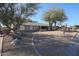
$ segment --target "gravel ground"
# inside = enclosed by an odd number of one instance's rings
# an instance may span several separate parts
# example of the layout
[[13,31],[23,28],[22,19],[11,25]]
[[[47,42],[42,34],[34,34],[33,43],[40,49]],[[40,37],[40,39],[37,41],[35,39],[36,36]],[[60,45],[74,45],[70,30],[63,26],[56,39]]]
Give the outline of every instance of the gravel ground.
[[77,36],[76,39],[71,39],[75,36],[76,32],[66,32],[64,36],[62,31],[49,31],[47,32],[39,32],[33,33],[38,37],[34,38],[37,39],[37,38],[39,39],[35,41],[35,45],[37,50],[38,50],[41,55],[48,56],[78,56],[79,54],[79,49],[78,51],[79,47],[79,42],[78,44],[79,40]]
[[[32,39],[33,35],[35,35],[34,40],[35,47],[40,54],[44,56],[65,56],[66,54],[64,53],[68,50],[69,52],[70,47],[69,47],[71,43],[69,42],[72,41],[74,42],[74,40],[72,40],[73,36],[77,33],[75,32],[66,32],[64,36],[62,31],[48,31],[46,32],[40,32],[28,33],[30,32],[27,33],[23,32],[27,35],[21,37],[23,37],[23,42],[21,43],[24,43],[20,45],[15,47],[11,46],[10,43],[12,40],[11,36],[6,35],[4,38],[3,52],[3,56],[37,56],[37,53],[35,51],[33,46],[32,45]],[[79,49],[79,46],[77,46],[77,49]],[[77,43],[79,41],[78,39]]]
[[23,42],[21,43],[24,43],[17,46],[15,46],[15,47],[10,45],[10,44],[12,40],[11,36],[6,35],[4,38],[3,52],[3,56],[36,56],[37,54],[35,52],[31,43],[32,43],[31,38],[32,38],[32,34],[30,32],[30,37],[29,34],[23,37]]

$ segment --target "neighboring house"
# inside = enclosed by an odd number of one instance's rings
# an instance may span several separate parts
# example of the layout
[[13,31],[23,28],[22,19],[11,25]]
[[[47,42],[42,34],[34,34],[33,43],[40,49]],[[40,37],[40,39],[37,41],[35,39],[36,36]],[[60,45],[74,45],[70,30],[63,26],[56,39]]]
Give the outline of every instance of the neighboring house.
[[68,31],[72,31],[70,32],[74,31],[72,32],[79,31],[79,27],[73,26],[69,26],[71,27],[67,27],[63,30]]
[[24,23],[20,26],[20,30],[31,31],[37,31],[42,30],[40,31],[44,30],[48,30],[49,26],[48,24],[39,23],[35,22],[26,22],[28,23]]
[[72,31],[79,31],[79,27],[73,26],[71,28]]

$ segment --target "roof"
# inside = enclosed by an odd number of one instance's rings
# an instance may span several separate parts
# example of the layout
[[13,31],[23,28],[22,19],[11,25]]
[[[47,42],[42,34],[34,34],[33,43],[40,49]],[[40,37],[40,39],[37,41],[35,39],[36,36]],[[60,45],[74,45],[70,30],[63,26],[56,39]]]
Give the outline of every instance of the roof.
[[26,25],[37,26],[50,26],[47,24],[42,23],[30,22],[26,22],[28,23],[24,23],[21,25]]

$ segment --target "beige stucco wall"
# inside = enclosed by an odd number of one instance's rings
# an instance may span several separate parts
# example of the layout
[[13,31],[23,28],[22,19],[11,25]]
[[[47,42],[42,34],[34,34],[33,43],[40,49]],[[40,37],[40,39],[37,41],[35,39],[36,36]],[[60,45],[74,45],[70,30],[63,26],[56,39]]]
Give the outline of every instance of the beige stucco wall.
[[25,30],[25,28],[22,24],[20,27],[20,30]]
[[41,29],[43,28],[39,26],[27,25],[21,25],[20,28],[20,30],[27,30],[25,31],[32,30],[47,30],[45,29]]
[[[23,30],[39,30],[39,26],[30,26],[30,25],[25,25],[23,27],[20,28],[23,28]],[[24,27],[24,28],[23,27]]]

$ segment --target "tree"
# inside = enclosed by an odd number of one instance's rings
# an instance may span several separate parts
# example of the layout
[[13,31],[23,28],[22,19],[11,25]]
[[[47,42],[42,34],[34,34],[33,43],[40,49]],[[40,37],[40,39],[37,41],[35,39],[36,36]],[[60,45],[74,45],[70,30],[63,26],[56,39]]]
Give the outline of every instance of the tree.
[[50,30],[52,30],[52,25],[53,23],[56,28],[56,25],[57,22],[62,22],[67,19],[67,18],[63,9],[55,8],[51,9],[49,9],[49,10],[45,12],[44,17],[43,17],[45,21],[49,22]]
[[[21,4],[17,3],[19,4],[15,3],[16,4],[12,3],[0,3],[0,23],[5,26],[10,30],[13,30],[15,34],[16,32],[18,31],[16,31],[18,27],[19,29],[19,27],[26,19],[27,18],[35,14],[37,9],[38,9],[38,4],[29,3],[23,4]],[[1,54],[3,50],[3,42],[2,44],[2,49]],[[11,27],[13,24],[13,28]],[[15,35],[15,36],[16,36],[17,35]],[[3,40],[4,42],[4,39]]]
[[29,18],[28,17],[24,23],[30,22],[37,23],[37,21],[33,21],[33,20]]
[[[38,4],[28,3],[24,4],[20,4],[8,3],[1,3],[0,6],[0,22],[8,28],[9,30],[14,29],[14,31],[17,30],[17,26],[18,27],[25,21],[23,20],[27,20],[25,19],[35,14],[37,9],[38,9],[38,5],[37,7]],[[11,28],[11,25],[13,25],[13,28]]]

